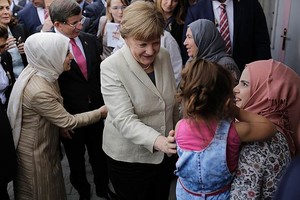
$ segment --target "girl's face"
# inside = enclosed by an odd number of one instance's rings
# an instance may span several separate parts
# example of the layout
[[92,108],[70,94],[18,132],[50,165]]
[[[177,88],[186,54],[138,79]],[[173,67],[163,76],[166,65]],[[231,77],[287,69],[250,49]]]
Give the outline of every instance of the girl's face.
[[64,64],[63,62],[64,71],[69,71],[71,67],[71,62],[74,58],[72,54],[71,55],[70,51],[68,51],[65,59]]
[[154,60],[160,49],[160,37],[149,41],[145,41],[137,40],[132,37],[129,37],[125,39],[125,40],[130,49],[131,53],[137,62],[144,68],[145,68],[154,62]]
[[11,18],[10,6],[8,2],[6,1],[1,1],[0,6],[0,23],[7,25],[10,22]]
[[172,15],[175,9],[179,2],[179,0],[161,0],[161,4],[162,10],[163,10],[165,14],[169,14]]
[[243,71],[238,84],[234,89],[235,98],[236,102],[236,105],[241,108],[244,108],[250,97],[250,80],[249,69],[247,68],[246,67]]
[[186,34],[186,38],[183,44],[184,44],[187,50],[187,53],[189,57],[195,58],[197,56],[198,48],[194,40],[191,29],[189,28],[188,27]]
[[115,23],[120,23],[122,19],[123,15],[123,11],[127,6],[123,4],[120,0],[111,0],[111,4],[109,9],[109,13],[111,14],[113,19]]

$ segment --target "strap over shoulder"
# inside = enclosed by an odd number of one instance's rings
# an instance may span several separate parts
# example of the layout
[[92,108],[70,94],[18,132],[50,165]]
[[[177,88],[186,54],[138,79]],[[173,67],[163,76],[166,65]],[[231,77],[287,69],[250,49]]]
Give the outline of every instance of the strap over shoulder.
[[102,36],[103,36],[104,32],[104,28],[107,22],[107,20],[106,16],[101,16],[99,22],[98,28],[97,37]]

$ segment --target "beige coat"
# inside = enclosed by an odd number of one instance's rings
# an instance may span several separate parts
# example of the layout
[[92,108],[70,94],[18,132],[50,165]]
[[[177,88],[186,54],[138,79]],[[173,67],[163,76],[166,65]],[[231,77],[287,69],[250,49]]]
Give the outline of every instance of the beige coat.
[[163,160],[164,153],[157,151],[153,151],[154,142],[159,135],[167,136],[170,130],[172,130],[178,118],[178,110],[175,103],[175,79],[171,64],[169,55],[166,50],[162,48],[156,58],[154,64],[156,87],[148,76],[133,57],[126,43],[122,48],[101,63],[101,89],[105,103],[108,109],[108,115],[105,122],[103,141],[103,148],[106,154],[115,160],[127,162],[149,163],[158,164]]
[[62,98],[60,94],[57,82],[51,83],[39,76],[35,75],[29,81],[24,91],[22,107],[23,111],[22,118],[22,127],[19,142],[17,147],[18,165],[17,176],[14,183],[15,199],[46,200],[55,200],[66,199],[66,196],[59,153],[59,127],[72,129],[76,127],[83,126],[98,121],[101,116],[99,111],[93,111],[86,113],[74,115],[70,115],[64,108],[62,104]]

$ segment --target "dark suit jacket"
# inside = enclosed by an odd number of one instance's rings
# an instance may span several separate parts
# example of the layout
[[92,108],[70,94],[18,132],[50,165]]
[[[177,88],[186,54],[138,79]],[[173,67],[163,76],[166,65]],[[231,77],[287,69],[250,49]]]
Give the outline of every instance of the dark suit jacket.
[[88,6],[90,4],[88,3],[84,0],[83,7],[82,6],[82,11],[85,10],[86,6]]
[[37,27],[41,25],[41,24],[39,17],[38,18],[37,8],[30,2],[26,4],[26,5],[22,10],[18,12],[18,18],[20,23],[24,25],[25,30],[28,35],[31,35],[37,32]]
[[299,172],[300,166],[300,158],[299,156],[295,158],[294,159],[290,164],[286,170],[286,171],[281,180],[277,191],[274,200],[286,200],[299,199],[300,195],[299,185],[300,183],[300,170]]
[[25,6],[27,2],[26,0],[20,0],[18,4],[14,4],[12,12],[15,17],[17,17],[19,11],[23,9]]
[[99,0],[91,4],[87,5],[83,11],[83,15],[88,18],[90,18],[90,23],[86,29],[84,31],[92,34],[95,35],[97,34],[98,28],[99,20],[101,16],[105,15],[105,8],[101,0]]
[[[21,42],[25,42],[25,41],[27,38],[23,24],[16,24],[18,25],[10,26],[9,25],[10,31],[11,29],[12,34],[17,41],[19,37],[21,38]],[[25,53],[23,54],[21,54],[22,59],[24,66],[25,67],[26,67],[28,63],[27,60]]]
[[3,105],[0,101],[0,125],[1,129],[0,134],[0,158],[3,162],[0,166],[0,185],[2,186],[12,180],[15,175],[16,171],[17,162],[16,159],[15,149],[10,125],[7,116],[6,110],[8,102],[9,97],[15,80],[13,72],[12,63],[12,59],[9,53],[5,52],[1,54],[1,63],[4,70],[9,74],[8,78],[10,79],[10,85],[8,89],[6,90],[5,94],[7,98],[5,105]]
[[[241,71],[245,68],[245,64],[258,60],[271,58],[270,46],[270,42],[265,16],[263,10],[261,6],[257,0],[233,0],[234,10],[234,25],[233,48],[233,57],[235,61],[239,67]],[[183,32],[183,41],[185,40],[186,36],[187,25],[194,21],[198,19],[207,19],[215,22],[213,8],[211,0],[199,0],[196,4],[188,9]],[[187,58],[187,54],[185,49],[185,55],[184,60],[188,59]]]
[[64,99],[64,106],[69,113],[75,114],[88,111],[99,108],[100,106],[104,104],[102,96],[100,89],[100,64],[101,60],[99,50],[100,52],[100,44],[95,36],[82,32],[80,32],[79,39],[81,40],[85,54],[87,62],[88,80],[86,80],[81,72],[79,67],[74,59],[71,63],[71,69],[62,73],[58,79],[61,92]]

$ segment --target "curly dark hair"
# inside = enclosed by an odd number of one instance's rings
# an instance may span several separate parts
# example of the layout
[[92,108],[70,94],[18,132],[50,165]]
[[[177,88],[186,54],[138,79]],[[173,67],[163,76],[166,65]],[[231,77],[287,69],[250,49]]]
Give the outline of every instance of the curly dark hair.
[[177,97],[182,101],[184,117],[188,118],[197,119],[202,118],[206,119],[210,119],[214,118],[219,120],[222,119],[231,118],[235,115],[230,109],[230,103],[234,97],[233,90],[234,84],[233,79],[230,73],[225,69],[221,66],[216,63],[206,61],[201,59],[197,59],[190,62],[186,65],[182,72],[182,79],[180,83],[180,89],[178,93],[177,92]]

